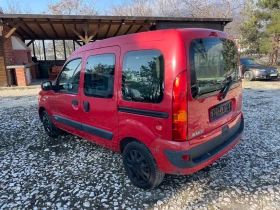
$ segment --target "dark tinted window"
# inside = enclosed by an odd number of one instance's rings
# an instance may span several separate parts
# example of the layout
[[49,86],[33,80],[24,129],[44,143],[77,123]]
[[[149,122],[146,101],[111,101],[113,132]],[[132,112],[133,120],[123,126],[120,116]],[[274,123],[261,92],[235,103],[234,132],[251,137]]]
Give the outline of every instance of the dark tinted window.
[[65,92],[75,94],[77,94],[80,80],[80,75],[82,59],[76,59],[67,63],[65,67],[63,69],[58,79],[58,90],[61,92]]
[[164,63],[163,56],[161,52],[156,50],[144,50],[142,51],[135,51],[129,52],[125,54],[122,72],[122,95],[123,99],[131,101],[143,102],[150,103],[159,103],[163,100],[164,86]]
[[234,82],[239,82],[239,67],[238,56],[236,48],[233,42],[230,40],[218,38],[206,38],[202,39],[197,39],[192,41],[190,47],[190,55],[191,77],[191,88],[192,94],[194,98],[206,97],[210,94],[215,94],[220,91],[225,85],[226,81],[230,80]]
[[243,58],[241,59],[240,59],[242,64],[247,65],[258,65],[260,64],[256,61],[252,59],[247,58]]
[[84,91],[85,95],[89,96],[105,98],[112,98],[113,94],[114,80],[115,58],[115,54],[104,54],[102,55],[90,56],[87,60],[86,66],[85,73]]

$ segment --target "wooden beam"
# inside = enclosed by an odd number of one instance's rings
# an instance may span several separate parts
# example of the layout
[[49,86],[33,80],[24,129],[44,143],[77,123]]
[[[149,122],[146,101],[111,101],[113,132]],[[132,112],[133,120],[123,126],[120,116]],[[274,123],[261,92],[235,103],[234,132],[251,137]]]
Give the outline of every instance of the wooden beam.
[[79,46],[83,46],[76,40],[75,41]]
[[[111,24],[109,24],[109,26],[104,38],[107,38],[108,33],[109,33],[111,26]],[[110,20],[110,22],[111,22],[111,21]]]
[[25,23],[24,24],[25,26],[31,33],[35,38],[39,38],[38,37],[29,26]]
[[5,39],[8,39],[16,30],[20,25],[20,23],[18,23],[5,35]]
[[93,39],[99,31],[104,25],[102,24],[103,25],[98,25],[100,26],[96,29],[94,31],[91,35],[91,37],[90,35],[88,39],[89,41]]
[[[54,32],[56,36],[56,37],[60,38],[53,26],[53,24],[50,24],[52,29]],[[49,20],[49,19],[48,18],[48,20]],[[50,23],[50,22],[49,21],[49,23]]]
[[26,45],[28,47],[30,47],[28,46],[34,42],[34,40],[33,40],[29,41]]
[[[83,24],[86,22],[82,20],[78,21],[52,21],[48,19],[48,21],[43,21],[25,20],[24,21],[8,20],[7,19],[3,21],[4,25],[6,23],[11,23],[15,24],[18,23],[25,24],[23,23],[28,23],[37,24],[35,23],[42,24],[72,24]],[[117,22],[104,21],[102,22],[99,20],[95,21],[87,20],[87,24],[91,25],[94,24],[105,24],[105,25],[109,24],[114,25],[119,25],[123,23],[121,21]],[[135,22],[126,22],[125,25],[150,25],[149,23],[145,24],[142,22],[137,22],[133,21]]]
[[[135,33],[137,33],[142,29],[143,25],[141,25],[137,30]],[[148,20],[145,20],[144,24],[145,23],[146,24]]]
[[121,23],[113,36],[114,37],[117,35],[121,28],[123,24],[123,20],[122,23]]
[[[126,35],[132,27],[134,25],[130,25],[128,29],[125,31],[124,35]],[[133,23],[135,22],[134,20]]]
[[69,36],[66,29],[65,24],[63,24],[63,27],[67,38],[69,38]]
[[39,27],[43,32],[46,36],[48,39],[49,37],[49,36],[42,27],[39,23],[37,24]]
[[1,18],[0,20],[0,37],[4,36],[3,35],[3,23]]
[[88,44],[89,40],[88,39],[88,25],[86,21],[83,26],[84,34],[85,34],[84,38],[85,40],[85,44]]
[[[32,35],[29,35],[31,34],[26,31],[20,26],[22,26],[21,24],[17,30],[17,33],[22,36],[20,37],[24,37],[23,36],[20,32],[19,34],[19,30],[23,31],[23,33],[24,33],[30,37],[31,40]],[[8,25],[11,29],[13,27],[9,25]]]
[[144,28],[148,31],[150,31],[150,26],[143,25]]
[[72,32],[75,33],[85,44],[86,42],[85,38],[74,29],[73,28],[70,30],[74,31]]

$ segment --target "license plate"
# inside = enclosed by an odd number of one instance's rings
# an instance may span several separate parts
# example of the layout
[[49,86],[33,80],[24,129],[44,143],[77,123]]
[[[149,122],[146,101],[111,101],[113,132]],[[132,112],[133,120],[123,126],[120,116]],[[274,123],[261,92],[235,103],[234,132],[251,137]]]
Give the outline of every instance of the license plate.
[[211,122],[218,119],[219,118],[231,112],[232,110],[232,105],[231,101],[230,101],[223,103],[216,106],[210,110],[210,120]]
[[270,76],[277,76],[277,73],[273,74],[270,74]]

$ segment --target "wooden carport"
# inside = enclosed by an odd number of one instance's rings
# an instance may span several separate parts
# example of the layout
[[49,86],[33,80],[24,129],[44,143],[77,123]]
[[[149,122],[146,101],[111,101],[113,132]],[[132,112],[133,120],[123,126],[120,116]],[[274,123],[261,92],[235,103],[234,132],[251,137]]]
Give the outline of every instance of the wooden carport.
[[232,19],[210,18],[193,18],[161,17],[142,17],[110,16],[98,16],[48,15],[40,15],[22,14],[18,15],[0,14],[0,86],[8,86],[6,68],[5,49],[4,44],[10,37],[13,33],[17,33],[23,41],[30,40],[27,44],[28,47],[35,40],[72,40],[80,45],[95,41],[117,36],[154,30],[173,28],[189,28],[193,27],[200,28],[209,28],[223,31],[226,24],[232,21]]

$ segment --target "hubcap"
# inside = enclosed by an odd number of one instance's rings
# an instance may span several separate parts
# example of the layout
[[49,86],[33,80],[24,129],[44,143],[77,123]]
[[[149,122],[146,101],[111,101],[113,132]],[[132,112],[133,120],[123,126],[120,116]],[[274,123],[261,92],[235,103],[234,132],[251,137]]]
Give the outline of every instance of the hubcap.
[[249,73],[245,73],[245,75],[244,75],[246,80],[249,80],[250,76]]
[[43,125],[46,131],[49,132],[52,130],[50,128],[51,124],[50,126],[50,121],[48,117],[44,114],[42,119],[43,123]]
[[128,167],[128,171],[134,181],[139,183],[142,184],[147,183],[150,177],[151,172],[150,169],[150,168],[146,159],[141,153],[135,150],[131,150],[125,159],[126,163],[126,164]]

